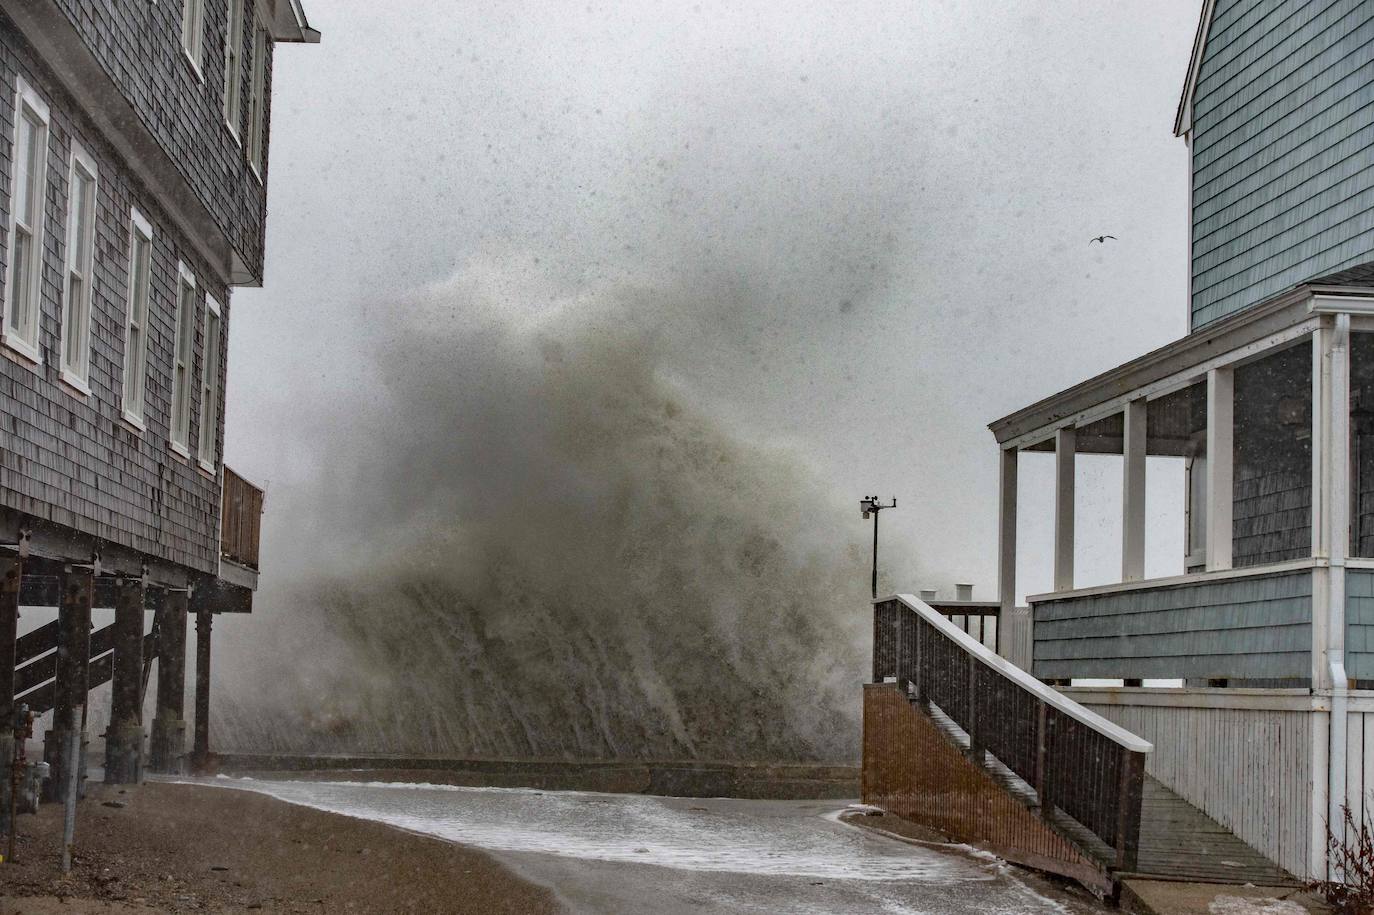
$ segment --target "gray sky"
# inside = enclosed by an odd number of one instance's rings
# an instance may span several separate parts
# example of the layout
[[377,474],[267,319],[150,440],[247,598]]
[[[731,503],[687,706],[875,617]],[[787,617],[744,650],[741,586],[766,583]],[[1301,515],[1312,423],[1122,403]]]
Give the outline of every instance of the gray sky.
[[[308,0],[311,22],[325,34],[320,47],[281,46],[276,56],[266,288],[234,293],[226,458],[269,490],[265,570],[293,536],[292,491],[360,457],[342,405],[377,406],[379,378],[405,370],[404,328],[442,319],[446,336],[495,308],[530,322],[605,315],[597,299],[635,289],[629,325],[656,348],[660,375],[744,442],[784,444],[801,453],[836,499],[898,495],[902,507],[883,517],[890,544],[922,571],[902,589],[970,580],[988,597],[995,591],[995,447],[986,422],[1185,333],[1187,155],[1171,130],[1199,2],[637,2],[360,3]],[[1118,478],[1101,464],[1085,460],[1080,563],[1084,577],[1106,576],[1113,562]],[[1023,590],[1048,589],[1049,466],[1025,466]],[[451,307],[414,314],[412,295],[437,288]],[[1176,559],[1172,528],[1153,534],[1152,553]],[[1088,246],[1102,232],[1120,241]]]

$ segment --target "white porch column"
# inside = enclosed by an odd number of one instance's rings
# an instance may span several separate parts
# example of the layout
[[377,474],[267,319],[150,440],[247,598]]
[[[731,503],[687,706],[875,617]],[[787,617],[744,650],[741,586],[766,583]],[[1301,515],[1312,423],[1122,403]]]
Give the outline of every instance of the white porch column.
[[1054,556],[1054,590],[1059,591],[1073,590],[1074,584],[1075,465],[1076,430],[1073,426],[1057,430],[1055,439],[1056,471]]
[[1232,565],[1234,372],[1230,366],[1208,370],[1207,379],[1207,506],[1206,569],[1210,571],[1230,569]]
[[1147,451],[1147,400],[1139,399],[1128,403],[1124,411],[1123,458],[1123,508],[1122,581],[1136,581],[1144,578],[1146,473]]
[[1002,620],[1010,620],[1016,605],[1016,559],[1019,449],[1013,447],[1001,450],[999,505],[999,555],[998,578]]

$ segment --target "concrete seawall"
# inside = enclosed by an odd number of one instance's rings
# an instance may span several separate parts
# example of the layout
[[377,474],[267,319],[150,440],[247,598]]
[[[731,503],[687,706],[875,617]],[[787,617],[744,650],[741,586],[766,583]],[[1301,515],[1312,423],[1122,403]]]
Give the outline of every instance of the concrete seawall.
[[471,759],[394,756],[334,756],[228,753],[217,754],[218,770],[224,774],[306,778],[337,778],[346,771],[351,779],[427,782],[486,787],[526,787],[547,790],[574,790],[684,797],[719,797],[790,800],[805,799],[847,799],[859,797],[859,769],[855,766],[833,765],[676,761],[655,762]]

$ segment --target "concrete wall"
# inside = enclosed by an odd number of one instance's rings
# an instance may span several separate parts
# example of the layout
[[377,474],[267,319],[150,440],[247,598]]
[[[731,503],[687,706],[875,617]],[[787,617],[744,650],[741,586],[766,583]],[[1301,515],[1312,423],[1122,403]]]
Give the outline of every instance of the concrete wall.
[[1374,54],[1374,7],[1364,0],[1315,3],[1302,0],[1217,0],[1194,97],[1193,170],[1192,326],[1196,328],[1255,303],[1303,281],[1374,259]]

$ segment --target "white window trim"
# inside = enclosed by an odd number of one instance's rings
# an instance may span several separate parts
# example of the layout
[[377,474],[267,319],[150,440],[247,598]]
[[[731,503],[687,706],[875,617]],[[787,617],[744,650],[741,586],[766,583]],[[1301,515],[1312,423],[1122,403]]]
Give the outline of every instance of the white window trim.
[[[62,314],[58,351],[60,371],[60,378],[86,396],[92,395],[89,385],[91,324],[93,317],[94,287],[94,249],[99,193],[99,172],[95,160],[77,141],[72,140],[69,168],[69,197],[67,211],[67,247],[62,264],[62,280],[60,290]],[[72,304],[68,301],[74,227],[71,223],[73,218],[71,190],[75,185],[76,172],[78,168],[85,172],[92,182],[92,194],[90,220],[86,228],[86,247],[90,261],[85,267],[83,288],[86,317],[85,338],[82,349],[85,355],[84,365],[71,365],[66,358],[66,344],[70,326]]]
[[263,165],[266,157],[267,111],[266,59],[270,43],[270,35],[255,14],[253,21],[253,38],[251,47],[248,115],[249,119],[247,134],[244,141],[246,155],[250,170],[259,183],[263,183]]
[[[126,361],[132,356],[128,351],[129,334],[134,305],[136,265],[134,254],[134,239],[136,234],[141,236],[149,243],[150,259],[149,268],[151,272],[151,259],[154,234],[152,224],[135,208],[130,209],[130,249],[128,271],[124,344]],[[129,410],[128,391],[121,389],[121,413],[123,420],[141,432],[147,432],[143,414],[146,408],[146,378],[147,372],[146,357],[148,341],[148,320],[151,309],[151,281],[150,277],[149,300],[144,311],[144,322],[140,337],[142,351],[139,355],[143,371],[143,388],[137,412]]]
[[7,251],[13,253],[17,219],[12,201],[17,179],[19,124],[23,108],[27,107],[43,125],[42,159],[38,181],[38,216],[32,229],[34,258],[36,265],[33,275],[34,340],[30,342],[19,336],[13,325],[15,303],[12,297],[14,278],[14,260],[11,255],[6,271],[4,297],[4,315],[0,327],[0,341],[35,365],[43,363],[40,347],[42,310],[41,303],[41,290],[46,214],[44,210],[50,130],[50,111],[48,106],[22,77],[16,77],[14,129],[11,138],[11,158],[10,181],[11,194],[10,217],[7,229]]
[[[223,103],[222,107],[225,125],[234,141],[241,147],[240,126],[243,114],[242,58],[243,46],[242,42],[246,12],[246,0],[229,0],[229,5],[225,43],[225,82]],[[229,107],[231,96],[231,85],[237,110],[231,113]],[[230,63],[230,51],[231,47],[236,49],[232,69]],[[238,14],[238,23],[234,22],[236,10]]]
[[[221,305],[215,297],[207,293],[205,315],[202,327],[202,336],[205,343],[202,359],[201,383],[200,440],[198,444],[198,463],[201,468],[212,475],[217,474],[219,456],[216,444],[219,421],[219,401],[224,397],[218,377],[214,379],[213,388],[216,400],[214,405],[215,415],[214,428],[210,431],[208,450],[211,456],[211,460],[206,461],[205,426],[208,405],[204,395],[209,367],[212,361],[209,332],[211,314],[219,320],[220,338],[217,342],[217,347],[222,350],[224,343],[224,325]],[[221,369],[216,358],[215,360],[217,377]]]
[[204,52],[205,0],[182,0],[181,46],[183,55],[189,63],[198,80],[204,83],[204,76],[202,66]]
[[[186,459],[190,459],[189,443],[190,423],[189,409],[192,393],[189,389],[193,380],[192,371],[194,360],[194,338],[191,342],[191,352],[185,355],[187,385],[186,396],[187,421],[185,430],[178,430],[177,416],[180,404],[178,397],[177,364],[183,361],[181,333],[182,309],[186,304],[183,299],[183,287],[189,285],[193,293],[197,287],[195,274],[185,262],[179,261],[173,327],[174,338],[172,372],[172,395],[170,400],[169,433],[168,443],[171,450]],[[184,432],[184,439],[178,439],[178,432]],[[190,306],[194,308],[194,294]]]

